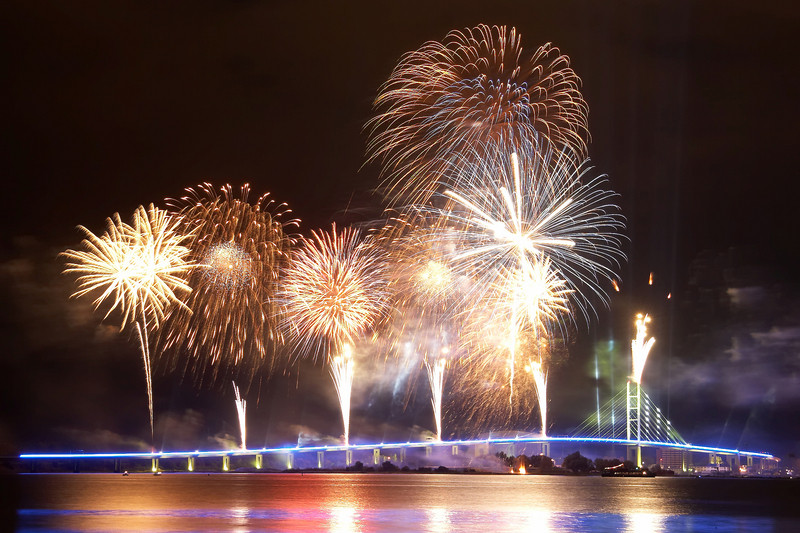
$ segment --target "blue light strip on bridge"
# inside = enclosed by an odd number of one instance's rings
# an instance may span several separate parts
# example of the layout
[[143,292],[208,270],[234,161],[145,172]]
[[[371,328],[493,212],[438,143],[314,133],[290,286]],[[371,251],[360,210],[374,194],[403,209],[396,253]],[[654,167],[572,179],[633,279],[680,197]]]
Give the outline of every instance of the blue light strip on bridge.
[[368,444],[311,446],[303,447],[299,446],[289,447],[208,451],[148,452],[113,453],[64,453],[20,454],[19,459],[48,459],[157,458],[214,457],[265,454],[296,453],[320,451],[329,451],[366,450],[386,448],[417,448],[447,446],[471,446],[481,444],[542,443],[556,443],[613,444],[682,449],[687,451],[749,456],[772,459],[773,455],[767,453],[701,446],[697,445],[665,442],[642,441],[608,438],[570,437],[508,437],[471,440],[380,443]]

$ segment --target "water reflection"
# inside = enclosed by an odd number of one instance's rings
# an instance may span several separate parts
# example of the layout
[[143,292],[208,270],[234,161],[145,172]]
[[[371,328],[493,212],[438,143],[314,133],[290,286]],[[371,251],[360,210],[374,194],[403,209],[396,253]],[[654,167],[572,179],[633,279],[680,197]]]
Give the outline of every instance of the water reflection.
[[551,511],[544,509],[530,509],[520,514],[520,531],[534,531],[544,533],[548,533],[554,530],[552,526],[553,513]]
[[232,513],[233,523],[235,527],[233,531],[240,532],[245,532],[250,531],[248,527],[250,515],[250,510],[248,507],[239,506],[232,508]]
[[329,530],[334,533],[357,533],[363,530],[358,525],[358,514],[356,509],[351,507],[334,507],[329,510],[330,515]]
[[665,516],[660,514],[639,512],[634,512],[626,515],[627,526],[626,531],[630,533],[656,533],[666,531],[665,526]]
[[435,533],[449,533],[452,529],[449,512],[446,508],[437,507],[435,508],[430,508],[425,511],[427,516],[428,530]]
[[796,501],[800,501],[800,486],[793,480],[770,481],[683,479],[629,480],[557,476],[367,475],[222,474],[213,476],[191,474],[126,476],[90,475],[20,475],[17,528],[22,531],[78,530],[83,531],[251,531],[255,530],[359,532],[364,531],[474,531],[485,533],[528,531],[607,531],[650,532],[688,530],[699,532],[721,530],[769,531],[777,528],[800,531]]

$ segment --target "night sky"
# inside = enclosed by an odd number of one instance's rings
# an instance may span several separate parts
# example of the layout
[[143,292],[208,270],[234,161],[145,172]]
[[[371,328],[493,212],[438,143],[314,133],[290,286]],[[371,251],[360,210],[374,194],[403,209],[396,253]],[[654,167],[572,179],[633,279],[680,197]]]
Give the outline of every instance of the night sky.
[[[603,401],[624,382],[634,312],[650,312],[657,341],[644,376],[646,389],[688,442],[786,454],[800,452],[800,295],[796,181],[800,88],[796,50],[800,8],[771,2],[391,2],[387,3],[281,2],[97,2],[62,3],[11,0],[0,7],[4,75],[2,154],[4,178],[0,262],[0,455],[49,450],[130,450],[149,447],[147,405],[140,359],[134,341],[92,312],[88,301],[70,300],[71,281],[61,275],[60,251],[79,244],[78,224],[99,232],[111,213],[129,217],[136,206],[181,195],[183,189],[208,180],[216,185],[250,183],[255,196],[268,191],[302,220],[301,231],[377,218],[381,212],[377,165],[364,165],[366,137],[362,126],[372,115],[372,100],[402,54],[458,29],[482,23],[516,25],[527,49],[551,41],[571,58],[590,108],[591,160],[617,193],[628,227],[622,289],[592,323],[572,334],[568,358],[550,372],[550,435],[566,434],[595,408],[596,386]],[[305,365],[300,372],[255,380],[248,394],[249,445],[284,444],[339,435],[340,423],[334,391],[324,368]],[[155,376],[156,448],[215,448],[237,438],[232,389],[202,390],[172,374]],[[364,375],[354,389],[352,440],[408,438],[434,426],[427,398],[420,394],[403,413],[390,400],[391,380]],[[602,377],[594,380],[595,355]]]

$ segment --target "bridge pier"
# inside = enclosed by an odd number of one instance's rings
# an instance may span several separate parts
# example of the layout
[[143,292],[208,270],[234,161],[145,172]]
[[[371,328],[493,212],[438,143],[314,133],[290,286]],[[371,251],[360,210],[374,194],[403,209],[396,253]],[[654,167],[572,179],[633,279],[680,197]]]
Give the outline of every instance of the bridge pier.
[[153,457],[151,463],[151,471],[154,473],[158,471],[159,469],[159,460],[157,457]]
[[190,455],[187,459],[187,471],[192,472],[194,471],[195,467],[195,457]]
[[373,464],[377,466],[378,465],[380,465],[381,454],[381,450],[377,448],[376,448],[374,449],[373,450]]
[[401,464],[405,464],[406,460],[406,450],[405,446],[400,448],[399,457],[399,461]]
[[255,457],[255,468],[259,470],[263,468],[263,455],[261,454],[256,454]]
[[489,446],[488,442],[482,442],[474,444],[474,456],[477,457],[489,455]]
[[223,456],[222,469],[225,473],[226,472],[230,470],[230,457],[229,455],[225,455]]
[[321,470],[324,466],[324,451],[317,451],[317,468]]
[[353,463],[353,455],[352,450],[348,449],[345,452],[345,460],[346,466],[351,466]]
[[642,467],[642,449],[641,445],[626,445],[626,459],[630,461],[634,462],[637,467]]
[[451,449],[452,454],[453,456],[457,456],[459,452],[459,448],[458,445],[453,445]]
[[121,471],[121,458],[115,458],[114,461],[114,473],[120,473]]
[[294,467],[294,458],[292,453],[288,452],[286,454],[286,469],[291,471]]
[[430,457],[432,454],[432,447],[430,446],[426,446],[425,449],[425,455],[426,457]]
[[550,442],[542,442],[541,445],[541,454],[548,457],[551,457],[550,452]]

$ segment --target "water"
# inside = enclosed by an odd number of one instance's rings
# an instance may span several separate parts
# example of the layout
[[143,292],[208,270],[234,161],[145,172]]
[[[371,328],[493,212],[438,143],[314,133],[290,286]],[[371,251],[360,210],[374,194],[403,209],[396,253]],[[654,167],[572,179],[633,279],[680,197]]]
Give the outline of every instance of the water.
[[496,533],[515,531],[627,531],[631,532],[686,531],[800,531],[800,480],[660,478],[648,479],[551,476],[400,474],[186,474],[143,474],[31,474],[4,478],[5,492],[13,498],[17,531],[71,530],[90,531],[325,531],[344,532],[377,531],[476,531]]

